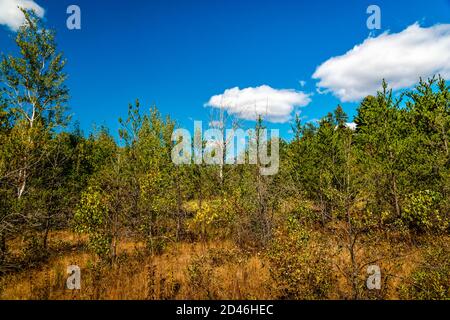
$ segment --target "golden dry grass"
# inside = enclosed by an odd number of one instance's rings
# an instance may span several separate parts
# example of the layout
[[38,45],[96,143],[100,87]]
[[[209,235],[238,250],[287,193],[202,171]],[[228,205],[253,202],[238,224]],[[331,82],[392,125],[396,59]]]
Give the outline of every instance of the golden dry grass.
[[[107,299],[174,299],[205,298],[200,294],[192,291],[189,275],[188,268],[192,261],[208,255],[210,251],[225,252],[234,248],[230,242],[215,242],[190,244],[186,243],[172,244],[162,255],[152,256],[146,254],[141,243],[123,241],[118,248],[119,259],[113,266],[101,264],[95,256],[82,250],[63,252],[52,257],[43,265],[33,269],[7,275],[0,279],[0,299]],[[217,298],[228,299],[265,298],[265,282],[268,278],[268,271],[258,257],[250,257],[239,263],[224,263],[215,267],[211,276],[214,280],[214,294]],[[67,269],[68,265],[76,265],[81,268],[82,278],[82,289],[78,291],[66,290]],[[52,242],[56,242],[62,238],[69,242],[78,242],[83,241],[75,235],[68,233],[58,233],[52,235]]]
[[[117,299],[270,299],[275,297],[267,259],[263,253],[247,253],[240,251],[232,241],[186,243],[173,243],[160,255],[152,256],[145,251],[143,243],[122,240],[118,248],[119,259],[114,265],[102,264],[95,256],[83,249],[86,239],[70,232],[52,232],[50,245],[56,248],[63,242],[70,245],[54,254],[44,263],[33,268],[5,275],[0,280],[0,299],[100,299],[104,300]],[[356,254],[360,263],[376,259],[383,271],[383,290],[374,298],[393,299],[399,298],[397,290],[403,278],[410,274],[421,257],[421,251],[417,247],[404,244],[394,244],[390,241],[380,240],[375,245],[361,247]],[[336,286],[332,291],[329,298],[340,299],[350,297],[351,286],[342,272],[349,263],[348,251],[340,249],[335,236],[326,239],[332,257],[337,279]],[[81,269],[82,289],[73,291],[66,289],[67,269],[68,265],[78,265]],[[16,239],[9,244],[16,253],[20,247],[20,239]],[[364,277],[364,267],[360,273]]]

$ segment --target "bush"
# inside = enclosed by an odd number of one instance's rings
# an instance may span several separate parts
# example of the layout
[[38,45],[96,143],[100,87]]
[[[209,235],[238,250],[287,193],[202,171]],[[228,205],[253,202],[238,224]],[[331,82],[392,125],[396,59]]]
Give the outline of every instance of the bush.
[[21,251],[22,259],[27,266],[32,266],[41,262],[45,261],[48,257],[48,252],[43,245],[41,238],[36,233],[26,234],[25,239],[24,246]]
[[[235,248],[210,248],[203,254],[195,255],[188,265],[186,272],[190,294],[190,298],[197,299],[222,299],[231,295],[230,284],[226,282],[229,278],[222,278],[221,273],[229,267],[242,268],[247,258],[246,254]],[[235,275],[231,275],[234,280]]]
[[450,250],[447,243],[442,245],[430,247],[426,252],[423,260],[417,268],[412,273],[408,279],[405,280],[406,284],[402,285],[400,292],[401,297],[405,299],[422,300],[450,300]]
[[336,279],[335,275],[333,274],[331,261],[325,247],[321,245],[312,245],[311,235],[294,217],[289,217],[284,227],[277,230],[274,239],[271,244],[268,254],[270,265],[270,273],[274,282],[273,287],[275,298],[280,299],[325,299],[329,297],[330,291],[335,283]]
[[100,192],[89,187],[88,191],[84,192],[81,197],[80,203],[75,213],[74,217],[75,231],[82,233],[87,233],[89,236],[89,248],[100,257],[106,259],[110,253],[111,242],[112,238],[108,231],[108,209],[103,196]]
[[230,234],[233,220],[233,211],[231,207],[231,203],[226,199],[214,199],[216,200],[204,201],[200,209],[197,201],[192,201],[185,205],[187,212],[194,212],[194,217],[187,223],[188,230],[199,237],[204,240],[210,239],[216,237],[224,237]]
[[289,219],[298,221],[299,223],[302,222],[306,224],[307,225],[313,225],[317,223],[321,223],[322,222],[322,218],[319,213],[314,210],[313,208],[313,204],[307,201],[303,200],[300,200],[296,205],[292,212],[289,216]]
[[213,299],[216,297],[215,290],[213,285],[214,281],[214,277],[213,268],[210,262],[208,255],[202,255],[193,259],[193,260],[189,265],[187,269],[187,276],[189,285],[192,291],[192,296],[202,299]]
[[445,231],[449,225],[448,215],[442,213],[440,204],[442,200],[442,196],[440,193],[428,190],[420,191],[409,195],[406,199],[403,209],[402,216],[402,220],[410,226],[411,228],[421,232],[428,231]]

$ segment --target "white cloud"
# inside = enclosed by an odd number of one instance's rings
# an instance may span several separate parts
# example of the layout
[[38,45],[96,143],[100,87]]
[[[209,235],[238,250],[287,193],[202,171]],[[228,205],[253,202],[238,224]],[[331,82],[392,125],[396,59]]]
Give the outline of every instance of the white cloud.
[[26,9],[33,10],[39,17],[43,17],[45,12],[43,8],[36,3],[35,1],[31,0],[0,0],[0,25],[4,25],[8,26],[12,31],[17,31],[24,22],[24,16],[18,7]]
[[352,130],[356,130],[357,124],[354,122],[350,122],[352,123],[346,123],[346,127],[347,127]]
[[252,87],[241,89],[237,87],[225,90],[223,94],[213,96],[205,105],[217,108],[224,108],[229,114],[233,114],[239,118],[249,120],[256,120],[260,114],[267,121],[278,123],[286,122],[291,118],[291,114],[295,107],[300,107],[308,105],[311,100],[308,94],[291,89],[274,89],[267,85],[263,85],[258,87]]
[[357,101],[370,94],[374,94],[380,87],[383,77],[387,81],[390,87],[394,89],[408,88],[418,82],[419,77],[427,78],[439,73],[446,78],[450,78],[450,24],[440,24],[427,28],[423,28],[417,23],[410,26],[401,32],[393,34],[386,32],[376,38],[369,38],[343,55],[331,58],[319,66],[313,75],[313,79],[319,79],[317,86],[322,91],[331,92],[344,102]]

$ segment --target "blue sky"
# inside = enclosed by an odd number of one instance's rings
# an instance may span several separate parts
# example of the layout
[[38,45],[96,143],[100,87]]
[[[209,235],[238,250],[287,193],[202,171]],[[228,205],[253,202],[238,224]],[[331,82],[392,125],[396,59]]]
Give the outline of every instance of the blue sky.
[[[436,52],[448,48],[448,29],[428,33],[424,30],[436,25],[450,23],[450,0],[410,1],[367,1],[361,0],[339,1],[251,1],[217,0],[177,1],[173,0],[149,1],[63,0],[53,1],[35,0],[45,11],[46,24],[56,30],[58,46],[67,58],[68,85],[71,91],[70,109],[74,119],[79,120],[84,131],[89,133],[94,123],[107,125],[114,134],[118,127],[117,118],[126,115],[128,103],[138,98],[145,107],[155,104],[163,114],[168,114],[189,130],[193,125],[193,120],[209,121],[209,110],[203,106],[212,96],[221,94],[229,88],[254,88],[265,85],[275,89],[287,89],[308,95],[310,102],[301,108],[294,107],[290,115],[299,110],[306,121],[320,118],[340,103],[352,118],[358,103],[350,100],[359,94],[343,94],[341,84],[335,82],[331,73],[340,75],[350,83],[361,83],[360,90],[371,89],[367,77],[361,81],[343,67],[336,61],[324,67],[318,79],[311,78],[321,64],[334,57],[344,55],[356,45],[362,44],[370,35],[375,38],[388,31],[392,34],[400,33],[418,21],[423,31],[411,29],[411,37],[418,35],[433,36],[442,41]],[[392,66],[386,66],[385,74],[375,64],[372,72],[381,78],[388,73],[398,84],[398,88],[410,85],[401,80],[416,74],[421,75],[433,70],[450,70],[450,63],[445,55],[440,65],[427,67],[431,60],[409,65],[403,67],[414,73],[392,74]],[[371,3],[381,7],[381,29],[371,34],[366,25],[367,15],[366,10]],[[71,3],[81,7],[81,30],[68,30],[66,26],[66,9]],[[0,29],[0,52],[14,52],[13,31],[4,24]],[[285,119],[269,126],[281,129],[282,137],[289,138],[289,122]],[[373,54],[375,44],[367,43],[367,55]],[[394,38],[389,40],[393,47],[404,42]],[[371,70],[369,62],[358,75]],[[322,79],[324,86],[319,88],[322,94],[318,93],[317,85]],[[349,57],[348,65],[359,60]],[[24,0],[0,0],[0,2]],[[306,81],[302,87],[300,81]]]

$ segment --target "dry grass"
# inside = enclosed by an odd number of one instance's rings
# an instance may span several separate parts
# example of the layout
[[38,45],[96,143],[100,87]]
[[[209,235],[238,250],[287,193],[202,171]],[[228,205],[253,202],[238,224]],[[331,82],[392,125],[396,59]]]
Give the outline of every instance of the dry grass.
[[[101,299],[106,300],[117,299],[273,299],[273,286],[266,257],[263,253],[248,253],[240,251],[231,241],[188,243],[172,243],[162,255],[152,256],[146,252],[142,243],[123,240],[118,247],[119,258],[114,265],[103,264],[94,256],[83,249],[86,239],[70,232],[56,232],[51,235],[51,245],[57,253],[51,255],[46,262],[33,268],[6,275],[0,278],[0,299]],[[383,290],[374,294],[365,296],[365,298],[398,299],[397,289],[403,278],[410,274],[421,257],[421,250],[417,247],[404,244],[394,244],[386,240],[380,240],[373,245],[361,246],[357,254],[359,262],[375,261],[383,270]],[[349,258],[348,252],[339,247],[336,237],[328,237],[327,241],[336,271],[336,285],[329,298],[346,299],[351,297],[351,288],[348,281],[342,272],[348,264]],[[82,288],[74,291],[66,289],[67,269],[68,265],[77,265],[81,268]],[[16,239],[8,245],[17,253],[21,244],[20,239]],[[366,275],[364,267],[361,271],[362,280]]]
[[[204,297],[192,291],[188,269],[192,262],[211,253],[229,252],[235,249],[230,242],[214,243],[216,242],[190,244],[186,243],[172,244],[162,255],[154,256],[147,255],[141,243],[123,241],[118,248],[119,259],[113,266],[101,263],[95,256],[83,250],[66,251],[53,256],[44,264],[36,268],[4,276],[0,281],[0,299],[105,299],[200,299]],[[237,261],[230,263],[226,261],[214,267],[211,277],[214,281],[216,298],[227,299],[262,298],[266,297],[265,282],[268,278],[268,272],[261,260],[256,257],[245,257],[244,261]],[[67,270],[68,265],[78,265],[81,269],[82,289],[78,291],[66,289]],[[57,233],[52,235],[52,244],[57,243],[61,238],[65,241],[78,244],[82,239],[70,233]],[[21,242],[15,239],[15,244]]]

